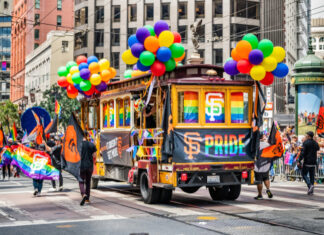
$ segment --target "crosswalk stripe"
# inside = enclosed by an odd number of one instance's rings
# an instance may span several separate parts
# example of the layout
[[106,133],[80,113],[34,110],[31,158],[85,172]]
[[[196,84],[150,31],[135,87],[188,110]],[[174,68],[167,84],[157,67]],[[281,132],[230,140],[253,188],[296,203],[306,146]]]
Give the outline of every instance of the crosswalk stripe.
[[[299,190],[284,188],[286,187],[278,188],[270,187],[270,190],[274,192],[278,191],[279,192],[285,192],[291,194],[307,195],[307,193],[306,189],[302,188],[303,191]],[[314,191],[314,195],[319,196],[324,196],[324,193],[321,192],[315,188]]]

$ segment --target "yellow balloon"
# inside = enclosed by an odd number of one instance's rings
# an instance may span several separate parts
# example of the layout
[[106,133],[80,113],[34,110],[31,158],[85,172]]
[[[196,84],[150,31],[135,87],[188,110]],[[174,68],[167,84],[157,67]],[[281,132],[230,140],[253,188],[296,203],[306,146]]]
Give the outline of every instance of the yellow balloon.
[[71,75],[72,75],[77,72],[79,72],[79,70],[78,66],[74,66],[72,67],[71,67],[70,71]]
[[269,57],[264,58],[263,62],[261,64],[267,72],[271,72],[276,69],[277,65],[277,61],[273,56],[269,56]]
[[255,65],[255,67],[254,65],[250,71],[250,75],[254,80],[258,81],[262,80],[265,76],[266,75],[266,71],[262,65]]
[[124,51],[122,55],[122,60],[127,64],[133,64],[137,63],[138,59],[139,58],[134,57],[132,54],[130,49],[129,49],[125,51]]
[[70,72],[66,77],[68,83],[73,84],[72,78],[72,74]]
[[168,31],[165,31],[161,32],[158,38],[160,47],[164,46],[165,47],[169,47],[173,44],[174,40],[174,36],[172,32]]
[[134,77],[139,76],[147,73],[139,70],[135,70],[131,73],[131,77]]
[[283,61],[285,57],[286,53],[284,49],[285,48],[279,47],[281,46],[277,46],[273,48],[273,51],[271,55],[270,56],[274,57],[276,59],[277,63],[279,63]]
[[96,86],[100,84],[102,80],[100,75],[98,74],[92,74],[90,78],[90,83],[95,86]]
[[110,66],[110,62],[106,59],[101,59],[98,63],[100,67],[100,72],[102,72],[104,70],[108,70]]

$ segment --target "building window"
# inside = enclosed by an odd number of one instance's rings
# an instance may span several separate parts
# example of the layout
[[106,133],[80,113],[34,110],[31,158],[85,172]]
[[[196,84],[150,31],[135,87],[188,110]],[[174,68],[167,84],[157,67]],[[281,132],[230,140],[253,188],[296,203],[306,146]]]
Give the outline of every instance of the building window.
[[197,32],[199,36],[199,37],[198,41],[201,42],[205,42],[205,25],[201,25],[201,26],[197,28]]
[[178,9],[179,20],[180,19],[187,19],[187,2],[179,2]]
[[137,19],[137,5],[135,4],[131,4],[129,5],[128,6],[128,21],[136,21]]
[[112,28],[111,38],[112,36],[111,43],[112,41],[112,46],[119,46],[120,44],[120,29],[118,28],[119,29],[114,28],[113,30]]
[[221,41],[223,38],[223,29],[222,24],[214,24],[213,27],[213,40],[214,42]]
[[136,34],[136,32],[137,28],[128,28],[127,31],[127,37],[128,39],[131,35]]
[[170,18],[170,4],[168,3],[162,3],[161,10],[161,18],[164,20],[169,20]]
[[178,31],[181,36],[182,43],[187,43],[187,26],[185,25],[180,25],[182,26],[178,26]]
[[248,1],[247,4],[247,18],[254,19],[258,19],[260,18],[259,13],[260,15],[259,10],[259,4],[261,3],[257,2],[252,2]]
[[237,17],[247,18],[254,19],[259,19],[260,17],[260,11],[259,13],[260,3],[258,2],[242,0],[231,0],[231,15]]
[[34,38],[35,40],[39,40],[39,29],[35,29],[34,32]]
[[213,64],[220,65],[222,65],[223,61],[223,49],[213,49]]
[[250,33],[259,34],[259,30],[260,30],[259,26],[255,26],[242,24],[231,24],[231,29],[232,41],[237,41],[241,39],[245,34]]
[[200,56],[200,58],[203,58],[205,60],[204,56],[205,52],[204,54],[204,49],[199,49],[198,52]]
[[113,5],[112,8],[112,14],[113,22],[120,22],[120,6],[118,5]]
[[100,47],[104,45],[104,31],[103,29],[99,29],[95,31],[95,45]]
[[324,37],[320,37],[319,41],[320,43],[324,42]]
[[35,0],[35,7],[36,9],[40,9],[40,0]]
[[61,26],[62,24],[62,16],[58,15],[57,16],[57,26]]
[[4,9],[8,9],[9,5],[7,1],[4,1]]
[[40,23],[40,14],[35,14],[34,19],[34,25],[39,25]]
[[146,21],[152,21],[153,19],[154,11],[153,4],[145,4],[145,15],[146,13],[145,17]]
[[104,53],[95,53],[95,56],[99,59],[105,58],[104,57]]
[[104,21],[104,6],[97,6],[96,9],[96,23],[103,23]]
[[114,69],[119,69],[119,52],[112,52],[111,55],[111,67],[116,68]]
[[80,49],[86,47],[87,47],[87,33],[83,32],[79,32],[81,33],[76,33],[75,36],[75,49]]
[[34,49],[38,48],[39,46],[39,44],[38,43],[34,43]]
[[68,52],[68,43],[70,42],[66,41],[62,41],[62,53],[67,52]]
[[83,25],[88,23],[88,7],[85,7],[81,9],[76,11],[75,14],[75,25],[76,27],[79,26]]
[[195,4],[195,8],[196,18],[204,18],[205,16],[205,1],[196,1]]
[[57,10],[62,10],[62,0],[57,0]]
[[222,9],[223,3],[222,5],[222,0],[214,0],[213,3],[213,17],[222,17],[223,15],[223,7]]

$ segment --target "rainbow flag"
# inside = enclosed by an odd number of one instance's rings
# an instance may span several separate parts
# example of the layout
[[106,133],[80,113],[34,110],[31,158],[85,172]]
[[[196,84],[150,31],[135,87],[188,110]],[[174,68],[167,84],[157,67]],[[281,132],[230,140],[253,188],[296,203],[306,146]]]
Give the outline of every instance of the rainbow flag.
[[105,104],[104,107],[104,111],[103,109],[104,115],[104,128],[107,128],[108,126],[108,110],[109,112],[108,108],[108,104]]
[[199,112],[198,103],[198,93],[196,92],[184,92],[184,123],[198,123],[198,110]]
[[206,96],[205,101],[205,119],[206,123],[224,123],[225,121],[225,114],[224,101],[224,97],[225,97],[223,92],[206,92],[205,95]]
[[17,131],[16,126],[14,121],[13,126],[11,130],[11,138],[14,140],[12,141],[17,141]]
[[96,132],[93,128],[93,130],[89,130],[88,132],[90,137],[91,142],[95,142],[96,136]]
[[124,109],[123,102],[121,99],[121,102],[119,104],[119,111],[118,109],[119,113],[119,126],[124,126]]
[[234,123],[243,123],[244,121],[244,105],[243,92],[235,92],[231,93],[231,122]]
[[131,113],[130,108],[129,100],[125,100],[125,108],[124,106],[125,110],[125,126],[130,126],[131,117]]
[[1,161],[0,162],[0,167],[2,167],[4,165],[9,165],[13,159],[13,155],[14,153],[10,147],[9,146],[5,146],[2,150],[0,154]]
[[112,102],[110,102],[109,107],[109,127],[114,127],[115,121],[115,116],[114,103]]
[[57,180],[59,179],[59,171],[51,165],[51,159],[49,155],[45,152],[32,149],[19,144],[15,154],[13,156],[12,164],[20,168],[25,175],[29,177],[34,179]]
[[57,100],[55,100],[55,114],[57,114],[60,119],[61,116],[61,107]]

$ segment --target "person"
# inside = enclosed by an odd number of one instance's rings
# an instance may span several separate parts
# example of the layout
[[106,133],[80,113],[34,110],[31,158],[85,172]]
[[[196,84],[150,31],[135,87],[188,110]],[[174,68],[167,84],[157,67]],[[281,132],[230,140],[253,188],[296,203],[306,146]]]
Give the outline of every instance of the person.
[[[254,167],[255,173],[255,178],[257,182],[257,186],[258,194],[254,199],[259,200],[259,199],[263,199],[262,192],[263,186],[262,184],[263,182],[266,188],[266,192],[268,196],[268,198],[272,198],[274,196],[273,195],[270,190],[269,169],[270,171],[271,161],[262,159],[261,157],[258,157],[255,163],[255,169]],[[265,136],[261,132],[260,137],[261,141],[260,142],[260,151],[259,151],[261,154],[261,150],[269,146],[269,142],[268,144]]]
[[[41,196],[41,192],[43,187],[43,179],[33,179],[33,183],[34,191],[33,195],[39,197]],[[42,144],[38,146],[38,149],[37,147],[34,149],[37,149],[41,151],[45,151],[45,146],[46,145]]]
[[93,159],[97,150],[95,144],[87,140],[88,133],[85,131],[82,143],[81,150],[81,157],[80,176],[81,180],[79,181],[79,185],[80,191],[82,198],[80,205],[83,206],[85,202],[89,202],[90,198],[90,187],[91,179],[93,171]]
[[[11,174],[11,162],[5,162],[2,167],[3,182],[5,179],[6,175],[9,175],[8,176],[8,180],[10,180]],[[13,141],[11,137],[10,139],[9,137],[8,142],[9,148],[13,143]],[[7,172],[7,174],[5,173]],[[1,150],[2,152],[2,149]]]
[[[317,163],[317,151],[319,151],[319,146],[317,142],[313,139],[314,135],[315,134],[311,131],[310,131],[306,133],[306,139],[303,144],[302,149],[298,162],[299,167],[302,168],[302,176],[306,183],[308,188],[307,194],[309,195],[313,195],[314,191],[314,186],[315,170]],[[309,178],[308,176],[309,173]]]

